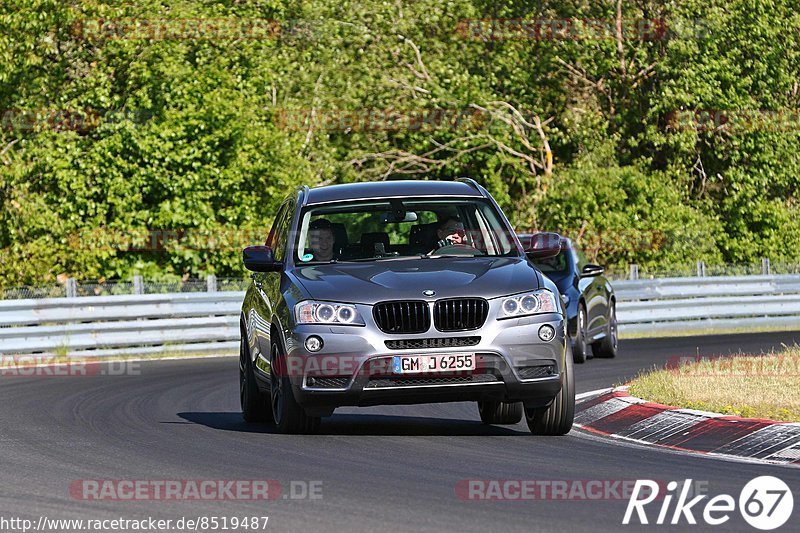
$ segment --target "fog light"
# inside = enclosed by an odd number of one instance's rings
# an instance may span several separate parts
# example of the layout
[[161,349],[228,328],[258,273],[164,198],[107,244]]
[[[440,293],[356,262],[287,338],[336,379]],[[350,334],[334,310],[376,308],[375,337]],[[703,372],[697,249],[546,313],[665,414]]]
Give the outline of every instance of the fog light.
[[555,336],[555,329],[550,325],[546,324],[546,325],[541,326],[538,333],[541,340],[548,342],[552,340]]
[[320,350],[323,346],[323,342],[321,338],[317,336],[311,336],[306,339],[305,344],[306,349],[310,352],[316,352]]

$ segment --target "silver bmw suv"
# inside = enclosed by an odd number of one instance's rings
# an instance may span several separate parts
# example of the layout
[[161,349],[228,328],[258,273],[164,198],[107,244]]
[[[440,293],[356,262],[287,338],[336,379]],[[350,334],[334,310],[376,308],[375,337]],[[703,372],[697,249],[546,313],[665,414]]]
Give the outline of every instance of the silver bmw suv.
[[575,397],[572,362],[562,302],[556,286],[535,268],[528,258],[553,256],[561,250],[558,234],[541,234],[524,250],[503,213],[489,193],[472,179],[453,181],[394,181],[300,188],[288,196],[279,210],[265,245],[244,249],[244,266],[253,272],[241,313],[240,391],[243,416],[247,422],[272,422],[283,433],[308,433],[318,431],[321,417],[330,416],[336,407],[464,401],[476,401],[481,419],[488,424],[516,424],[524,417],[533,434],[561,435],[572,427]]

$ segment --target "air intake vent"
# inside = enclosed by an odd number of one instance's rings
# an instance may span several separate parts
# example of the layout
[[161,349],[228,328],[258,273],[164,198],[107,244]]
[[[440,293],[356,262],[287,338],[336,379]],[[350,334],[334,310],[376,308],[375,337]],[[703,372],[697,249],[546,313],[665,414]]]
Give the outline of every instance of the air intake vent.
[[350,380],[350,376],[320,377],[312,377],[310,376],[306,378],[306,386],[312,388],[346,388]]
[[487,301],[479,298],[470,298],[468,299],[456,299],[440,300],[435,303],[434,310],[434,323],[437,330],[444,332],[473,330],[481,327],[484,323],[488,313],[489,305]]
[[523,367],[517,370],[521,379],[533,379],[552,376],[555,375],[555,369],[554,365],[545,365],[541,366]]
[[428,331],[430,324],[430,314],[428,303],[423,301],[394,301],[378,303],[373,307],[373,316],[379,329],[385,333],[422,333]]
[[496,383],[500,381],[497,377],[491,374],[475,374],[477,375],[457,376],[426,377],[390,378],[379,378],[371,379],[365,387],[365,389],[407,387],[456,385],[463,384],[465,385],[487,383]]
[[385,343],[388,348],[393,350],[402,349],[430,349],[474,346],[480,343],[480,337],[449,337],[445,338],[406,339],[394,340],[386,340]]

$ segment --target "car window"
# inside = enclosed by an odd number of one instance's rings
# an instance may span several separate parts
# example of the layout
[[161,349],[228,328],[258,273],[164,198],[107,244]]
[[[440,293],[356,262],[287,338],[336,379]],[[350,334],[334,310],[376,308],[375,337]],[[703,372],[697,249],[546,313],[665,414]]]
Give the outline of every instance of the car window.
[[278,228],[283,219],[283,217],[287,208],[288,203],[283,203],[280,207],[276,215],[269,233],[265,242],[265,245],[269,247],[274,249]]
[[589,263],[583,251],[577,248],[573,247],[574,259],[577,266],[577,270],[580,272],[585,265]]
[[281,218],[277,223],[273,248],[274,257],[276,261],[284,261],[288,239],[288,234],[294,212],[293,203],[290,199],[285,205],[285,209],[282,210]]

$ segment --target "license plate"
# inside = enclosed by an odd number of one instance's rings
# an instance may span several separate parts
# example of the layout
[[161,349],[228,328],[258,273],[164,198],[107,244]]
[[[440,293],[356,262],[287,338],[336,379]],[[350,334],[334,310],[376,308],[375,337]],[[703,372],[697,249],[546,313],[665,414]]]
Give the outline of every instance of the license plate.
[[475,370],[475,358],[474,354],[445,354],[441,355],[407,356],[393,356],[393,372],[398,374],[413,373],[438,372],[448,372],[470,370]]

